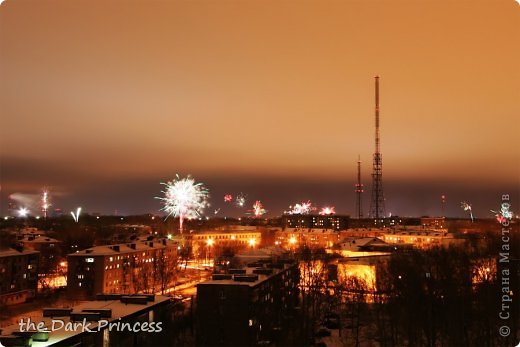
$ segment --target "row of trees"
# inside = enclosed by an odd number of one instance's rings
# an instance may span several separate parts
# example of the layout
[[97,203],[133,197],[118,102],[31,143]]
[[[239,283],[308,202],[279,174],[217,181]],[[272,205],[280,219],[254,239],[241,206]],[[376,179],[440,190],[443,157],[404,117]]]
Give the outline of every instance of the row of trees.
[[177,277],[177,273],[178,257],[172,248],[165,248],[157,251],[151,262],[145,262],[142,258],[139,262],[135,257],[130,258],[127,262],[123,264],[123,275],[122,282],[124,285],[122,291],[129,293],[154,293],[161,292],[162,295],[170,289],[175,289]]

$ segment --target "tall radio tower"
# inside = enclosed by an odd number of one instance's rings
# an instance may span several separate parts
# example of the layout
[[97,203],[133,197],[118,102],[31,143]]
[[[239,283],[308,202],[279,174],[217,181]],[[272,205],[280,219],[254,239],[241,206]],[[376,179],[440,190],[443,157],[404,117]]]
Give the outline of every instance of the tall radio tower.
[[356,210],[357,218],[360,219],[363,217],[362,205],[362,201],[363,185],[361,182],[361,163],[359,155],[358,154],[357,169],[357,184],[355,185],[356,189],[355,188],[356,196]]
[[380,152],[380,142],[379,119],[379,76],[375,76],[375,152],[373,156],[372,190],[372,196],[370,210],[370,217],[376,219],[376,224],[380,224],[380,219],[384,218],[385,212],[382,178],[382,156]]

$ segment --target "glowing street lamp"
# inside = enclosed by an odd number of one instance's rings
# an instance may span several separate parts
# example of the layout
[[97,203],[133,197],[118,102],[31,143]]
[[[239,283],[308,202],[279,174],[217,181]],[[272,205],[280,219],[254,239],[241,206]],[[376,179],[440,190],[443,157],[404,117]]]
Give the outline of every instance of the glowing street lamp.
[[214,240],[210,238],[206,240],[207,247],[206,250],[206,264],[209,264],[209,259],[211,251],[211,247],[214,243]]
[[29,210],[27,208],[23,207],[21,207],[18,211],[18,213],[19,217],[24,218],[28,216]]
[[252,238],[248,240],[249,245],[252,247],[254,247],[256,243],[256,239]]

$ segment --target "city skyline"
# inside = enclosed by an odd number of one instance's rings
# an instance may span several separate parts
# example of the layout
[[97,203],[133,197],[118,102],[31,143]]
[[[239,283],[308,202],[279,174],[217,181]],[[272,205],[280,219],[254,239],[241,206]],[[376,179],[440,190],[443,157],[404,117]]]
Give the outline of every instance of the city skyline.
[[0,213],[6,216],[8,198],[14,194],[39,194],[44,186],[49,187],[55,206],[67,211],[81,205],[86,211],[110,214],[158,213],[161,182],[189,174],[210,188],[211,206],[205,215],[224,205],[224,194],[248,194],[248,211],[256,200],[262,200],[269,216],[279,215],[293,203],[310,200],[320,205],[335,205],[337,213],[355,215],[356,163],[361,155],[364,211],[368,211],[370,199],[374,123],[373,76],[381,75],[381,150],[383,158],[386,211],[398,216],[441,215],[441,195],[447,195],[446,216],[466,216],[459,202],[471,201],[476,217],[493,217],[489,210],[498,207],[502,194],[511,194],[517,211],[520,155],[518,90],[520,50],[514,43],[520,40],[520,6],[514,1],[439,2],[422,4],[411,2],[334,2],[276,3],[253,2],[139,3],[74,2],[58,1],[50,3],[5,1],[0,7],[1,84]]

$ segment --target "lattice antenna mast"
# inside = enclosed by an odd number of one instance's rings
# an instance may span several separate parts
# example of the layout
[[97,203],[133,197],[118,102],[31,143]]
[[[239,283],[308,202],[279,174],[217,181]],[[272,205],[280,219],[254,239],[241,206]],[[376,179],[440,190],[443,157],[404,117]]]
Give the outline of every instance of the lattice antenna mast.
[[376,219],[376,224],[380,224],[380,219],[384,218],[385,212],[382,178],[382,157],[380,149],[380,132],[379,109],[380,111],[379,102],[379,76],[375,76],[375,152],[373,156],[372,190],[372,195],[370,211],[370,216]]
[[362,193],[364,192],[363,188],[363,184],[361,182],[361,164],[360,157],[358,154],[357,169],[357,184],[355,185],[356,189],[355,188],[356,196],[356,210],[357,218],[360,219],[363,217],[362,200]]

